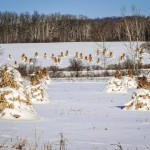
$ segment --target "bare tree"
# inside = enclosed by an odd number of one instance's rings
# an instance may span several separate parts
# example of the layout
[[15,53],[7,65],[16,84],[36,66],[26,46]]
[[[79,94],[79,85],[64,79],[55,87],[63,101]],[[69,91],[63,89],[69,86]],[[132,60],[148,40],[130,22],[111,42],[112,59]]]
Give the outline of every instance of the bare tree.
[[139,42],[145,40],[143,35],[144,33],[144,25],[141,15],[140,17],[140,13],[135,6],[132,6],[131,10],[132,10],[133,17],[125,16],[126,10],[124,7],[122,14],[123,16],[124,25],[123,23],[124,31],[124,36],[125,34],[124,40],[129,42],[129,44],[127,43],[125,43],[126,48],[127,48],[133,62],[133,69],[135,70],[139,68],[135,68],[139,65],[137,65],[139,61],[138,48],[139,50]]
[[101,35],[103,42],[99,43],[101,44],[97,43],[98,47],[99,45],[100,51],[98,48],[97,51],[97,56],[100,61],[100,65],[102,66],[106,73],[107,69],[109,60],[110,62],[114,56],[113,55],[113,51],[112,53],[109,49],[109,45],[106,45],[105,36],[106,35]]
[[129,17],[123,15],[123,17],[113,17],[99,18],[91,19],[84,16],[77,16],[66,14],[67,15],[62,15],[58,13],[46,15],[47,14],[41,14],[36,11],[32,14],[25,12],[18,14],[14,12],[0,12],[0,43],[8,43],[19,42],[17,43],[26,42],[49,42],[82,41],[120,41],[124,40],[131,41],[137,41],[146,40],[150,40],[150,17],[140,16],[138,11],[134,6],[132,9],[133,15]]

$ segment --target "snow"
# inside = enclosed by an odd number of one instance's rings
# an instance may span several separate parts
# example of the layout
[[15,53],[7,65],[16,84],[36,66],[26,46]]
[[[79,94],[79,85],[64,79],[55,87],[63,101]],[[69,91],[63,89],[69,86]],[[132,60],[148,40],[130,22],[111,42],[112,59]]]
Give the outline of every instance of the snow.
[[[88,62],[83,59],[83,62],[86,65],[97,65],[97,59],[100,58],[100,65],[104,66],[103,65],[103,59],[102,55],[103,54],[97,55],[97,49],[102,53],[103,49],[102,47],[103,43],[99,42],[72,42],[64,43],[66,42],[62,43],[33,43],[25,44],[27,43],[15,44],[0,44],[0,45],[4,51],[4,56],[2,60],[1,61],[5,64],[14,65],[14,62],[26,64],[26,63],[21,60],[22,53],[23,54],[25,54],[29,60],[30,58],[34,58],[34,56],[36,52],[38,53],[37,64],[44,67],[47,66],[56,65],[52,59],[51,58],[51,57],[53,53],[55,57],[58,57],[63,51],[64,57],[62,57],[61,63],[57,65],[61,68],[66,67],[68,67],[70,59],[75,58],[76,52],[78,52],[78,55],[83,54],[83,58],[86,56],[88,57],[91,53],[93,60],[92,62]],[[131,57],[126,45],[130,44],[126,42],[107,42],[106,41],[105,46],[107,48],[106,55],[109,55],[109,52],[113,52],[113,57],[111,58],[107,58],[107,63],[110,64],[118,64],[120,59],[120,56],[124,53],[130,57]],[[144,54],[143,59],[144,63],[149,63],[149,55]],[[70,56],[65,56],[65,54],[68,49],[69,55]],[[47,56],[47,59],[43,59],[45,52]],[[8,60],[8,58],[11,53],[12,60]],[[132,45],[136,45],[136,43]],[[28,62],[27,64],[30,66]]]
[[46,90],[45,84],[44,86],[41,82],[40,84],[36,85],[37,86],[30,85],[26,87],[27,91],[28,95],[29,94],[31,102],[34,104],[40,104],[49,103],[50,102],[47,94],[46,93],[45,89]]
[[[13,110],[6,108],[3,117],[0,121],[0,143],[8,141],[4,149],[12,149],[12,145],[16,142],[18,138],[23,139],[27,139],[31,144],[38,140],[39,145],[43,147],[43,143],[50,143],[54,149],[59,149],[60,137],[61,132],[66,140],[66,148],[73,150],[109,149],[110,150],[118,149],[117,143],[120,143],[123,149],[138,149],[147,150],[150,146],[149,142],[150,140],[149,132],[150,126],[150,118],[149,111],[145,111],[150,107],[149,102],[149,90],[139,89],[133,93],[136,87],[136,80],[133,78],[125,77],[121,79],[112,78],[86,79],[53,79],[52,82],[48,79],[41,79],[40,84],[35,85],[31,85],[30,81],[22,79],[22,78],[15,69],[12,74],[16,77],[15,79],[20,86],[19,90],[8,87],[1,88],[0,92],[11,90],[10,94],[5,95],[9,103],[11,103],[11,97],[17,98],[19,95],[24,102],[14,101],[15,109]],[[69,59],[74,57],[77,51],[85,56],[92,54],[93,58],[93,62],[84,62],[87,64],[94,64],[99,57],[96,53],[98,47],[101,51],[103,49],[94,42],[81,42],[77,43],[44,43],[40,44],[36,43],[28,44],[0,44],[0,46],[5,50],[1,60],[1,64],[13,65],[15,60],[19,63],[26,63],[21,61],[21,56],[24,52],[28,58],[33,58],[36,51],[39,55],[38,59],[38,65],[45,66],[50,66],[55,64],[50,57],[54,53],[55,56],[60,55],[62,51],[65,55],[67,49],[69,52],[69,56],[64,56],[59,66],[62,67],[67,67],[69,64]],[[106,45],[113,53],[113,58],[108,59],[108,63],[119,63],[119,57],[124,53],[128,53],[123,42],[107,42]],[[24,88],[29,95],[31,101],[33,102],[28,107],[26,103],[26,98],[23,92]],[[143,107],[136,109],[135,108],[137,102],[141,102],[148,104]],[[23,117],[20,120],[11,116],[17,114]],[[44,53],[46,53],[48,58],[43,60]],[[44,97],[43,99],[40,90],[44,90]],[[11,54],[12,60],[8,60],[9,53]],[[32,89],[36,89],[40,89],[32,93]],[[126,107],[133,103],[132,107]],[[144,96],[142,99],[140,95]],[[145,53],[144,56],[148,57]],[[143,61],[147,64],[146,60]]]
[[73,150],[79,149],[80,150],[87,149],[85,150],[98,149],[106,149],[113,150],[119,148],[113,144],[121,143],[121,144],[124,149],[138,149],[147,150],[146,146],[150,147],[149,143],[150,139],[149,135],[150,121],[150,117],[148,112],[142,112],[124,111],[118,108],[128,102],[132,94],[129,90],[128,94],[108,94],[103,92],[107,82],[106,81],[80,82],[69,82],[65,81],[61,82],[54,82],[48,86],[47,91],[48,94],[51,98],[51,103],[43,105],[34,105],[35,109],[41,118],[40,120],[34,121],[1,121],[0,126],[0,141],[7,139],[12,139],[14,142],[18,136],[22,139],[26,139],[32,143],[36,139],[40,138],[39,143],[43,144],[48,142],[52,144],[53,148],[58,148],[61,132],[66,140],[66,148]]
[[122,79],[124,84],[125,84],[127,88],[137,88],[137,82],[135,78],[136,77],[132,77],[124,76],[126,77],[122,77],[124,78]]
[[133,77],[131,77],[127,75],[127,76],[122,77],[121,75],[119,78],[115,77],[112,77],[112,78],[108,80],[105,90],[107,93],[127,93],[128,91],[128,89],[133,89],[137,88],[138,84],[136,78],[132,76]]

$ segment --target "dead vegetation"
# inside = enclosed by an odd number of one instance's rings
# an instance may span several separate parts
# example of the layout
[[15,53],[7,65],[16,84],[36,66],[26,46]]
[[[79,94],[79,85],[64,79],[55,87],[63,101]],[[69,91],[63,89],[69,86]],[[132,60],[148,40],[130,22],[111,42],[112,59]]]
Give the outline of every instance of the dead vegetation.
[[129,69],[127,73],[127,76],[133,78],[134,74],[135,74],[133,70]]
[[5,97],[7,95],[12,92],[10,91],[4,91],[0,93],[0,112],[4,110],[3,109],[7,108],[7,107],[11,109],[15,108],[14,107],[14,104],[8,104],[8,103]]
[[140,89],[138,88],[147,89],[149,90],[150,88],[150,81],[148,81],[148,79],[144,76],[142,77],[138,77],[138,87],[136,88]]
[[[3,110],[8,109],[13,110],[20,109],[21,111],[21,105],[24,104],[25,104],[26,108],[27,106],[31,106],[30,98],[25,89],[25,87],[22,81],[20,74],[12,68],[7,68],[7,66],[5,66],[2,70],[1,68],[0,79],[1,79],[0,84],[0,112],[2,117],[4,116],[6,112]],[[10,111],[10,116],[12,116],[14,118],[20,118],[20,117],[19,113],[11,113]],[[18,105],[15,106],[15,105],[16,101]],[[19,77],[21,78],[18,78]]]
[[114,78],[121,79],[122,77],[122,75],[120,71],[116,71],[114,75],[116,77]]
[[[14,109],[15,109],[15,107],[14,102],[17,101],[20,103],[24,103],[28,106],[31,106],[31,103],[28,95],[24,90],[24,93],[25,99],[23,99],[19,96],[21,95],[19,95],[15,97],[16,96],[11,96],[10,98],[10,95],[8,99],[7,96],[14,93],[12,92],[14,91],[9,90],[4,90],[6,91],[0,91],[0,112],[2,112],[5,108]],[[13,116],[16,118],[18,117]]]
[[66,139],[62,133],[60,133],[60,135],[59,139],[52,143],[50,142],[45,143],[41,143],[41,137],[35,137],[34,141],[32,141],[32,143],[27,139],[25,139],[21,138],[21,139],[17,137],[17,139],[7,139],[3,141],[0,145],[0,149],[5,149],[22,150],[67,150],[67,144],[68,140]]
[[18,90],[20,86],[15,79],[15,78],[10,72],[7,68],[7,66],[5,69],[1,71],[1,78],[0,87],[3,88],[9,86],[17,90]]
[[49,73],[48,69],[44,68],[44,69],[37,71],[34,75],[30,75],[29,78],[30,82],[31,80],[31,85],[35,86],[36,85],[40,84],[40,80],[44,78],[44,79],[48,80],[49,78]]
[[30,75],[29,74],[27,79],[30,83],[30,85],[28,89],[27,90],[27,91],[30,96],[31,101],[34,103],[48,102],[48,98],[45,90],[47,84],[50,82],[49,73],[48,69],[44,68],[44,69],[39,70],[35,73]]

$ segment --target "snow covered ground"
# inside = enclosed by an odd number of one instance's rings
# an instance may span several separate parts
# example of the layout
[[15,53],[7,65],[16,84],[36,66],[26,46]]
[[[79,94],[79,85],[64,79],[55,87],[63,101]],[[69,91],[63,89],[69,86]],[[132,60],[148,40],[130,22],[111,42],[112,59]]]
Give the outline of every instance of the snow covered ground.
[[[67,43],[33,43],[25,44],[27,43],[15,44],[0,44],[1,47],[4,51],[4,55],[1,61],[1,62],[14,65],[14,61],[17,61],[17,63],[22,63],[21,58],[21,56],[24,52],[28,59],[33,58],[34,58],[35,52],[39,53],[38,54],[38,65],[45,66],[55,65],[54,61],[52,61],[50,57],[51,57],[53,53],[55,57],[59,57],[57,56],[61,54],[62,51],[65,56],[65,54],[68,49],[69,55],[70,56],[66,57],[62,58],[61,65],[60,63],[59,67],[68,67],[70,58],[74,58],[76,54],[77,51],[79,56],[81,52],[84,58],[90,54],[92,55],[93,61],[90,63],[85,62],[87,61],[82,61],[86,64],[91,65],[95,65],[99,57],[100,59],[100,63],[103,67],[103,58],[97,55],[97,51],[98,49],[101,53],[103,51],[102,44],[104,43],[98,42],[99,43],[93,42],[71,42]],[[110,52],[113,52],[113,56],[111,59],[107,59],[107,63],[110,64],[118,64],[119,62],[120,57],[124,52],[126,56],[130,56],[130,54],[128,49],[126,45],[130,44],[126,42],[107,42],[106,41],[105,46],[107,49],[106,55],[107,54],[108,56]],[[149,55],[144,54],[143,59],[143,63],[149,63]],[[47,56],[47,59],[43,59],[45,52]],[[13,59],[8,61],[9,55],[10,54],[12,58]],[[135,44],[132,45],[136,45],[136,42]]]
[[[91,81],[81,79],[75,80],[54,79],[52,83],[47,86],[47,93],[50,103],[40,105],[38,104],[33,105],[36,112],[40,117],[39,119],[30,121],[0,120],[0,146],[4,143],[6,143],[4,149],[11,149],[12,145],[19,139],[27,139],[31,144],[35,141],[42,145],[48,142],[52,145],[53,149],[59,149],[60,132],[62,133],[66,142],[66,148],[69,150],[110,150],[119,149],[116,143],[120,143],[123,149],[140,150],[145,150],[150,149],[150,138],[149,134],[150,128],[150,118],[149,111],[127,111],[120,108],[130,101],[134,90],[133,88],[129,89],[127,93],[122,93],[118,94],[112,93],[106,93],[105,91],[107,83],[107,78],[103,78],[103,80],[89,80]],[[101,50],[100,46],[93,42],[82,42],[80,43],[65,43],[19,44],[0,44],[1,48],[4,50],[4,54],[1,59],[1,64],[8,64],[13,65],[14,61],[21,62],[21,56],[24,52],[28,58],[33,58],[36,51],[39,55],[38,64],[44,66],[55,65],[50,58],[51,54],[60,55],[61,52],[69,51],[69,56],[62,59],[60,67],[67,67],[69,64],[69,59],[74,57],[77,51],[85,56],[91,53],[93,57],[92,65],[97,60],[96,51],[98,47]],[[118,63],[120,56],[124,53],[129,54],[123,42],[109,42],[105,45],[111,52],[113,50],[114,56],[109,63]],[[48,59],[43,59],[44,53],[47,53]],[[10,53],[12,57],[12,60],[7,60]],[[150,56],[144,55],[148,57]]]
[[149,112],[127,111],[120,109],[120,106],[122,106],[130,100],[133,90],[130,90],[130,92],[125,94],[110,94],[103,92],[106,85],[106,81],[80,82],[62,82],[54,82],[48,86],[47,92],[51,100],[49,104],[38,105],[34,105],[36,111],[41,117],[41,119],[34,121],[0,121],[0,139],[1,143],[6,139],[11,139],[15,140],[17,137],[26,139],[30,142],[35,141],[35,133],[37,138],[41,137],[40,138],[40,143],[48,142],[52,144],[53,148],[58,148],[59,141],[61,132],[66,140],[66,145],[67,149],[75,150],[77,149],[81,150],[104,149],[109,150],[117,148],[116,144],[120,143],[124,149],[133,149],[145,150],[150,147],[149,141],[150,141],[149,131],[150,129],[150,117]]

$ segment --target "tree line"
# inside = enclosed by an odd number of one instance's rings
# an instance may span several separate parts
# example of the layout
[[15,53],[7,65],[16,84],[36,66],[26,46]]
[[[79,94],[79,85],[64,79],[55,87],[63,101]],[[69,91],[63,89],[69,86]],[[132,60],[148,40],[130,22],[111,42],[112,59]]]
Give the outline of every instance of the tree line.
[[76,16],[67,14],[63,15],[58,13],[46,15],[47,14],[39,14],[38,11],[35,11],[31,14],[27,12],[18,14],[14,12],[0,12],[0,43],[26,43],[31,42],[29,43],[36,42],[60,42],[95,41],[129,41],[131,38],[133,41],[137,41],[137,37],[139,41],[150,41],[150,16],[145,16],[137,15],[117,17],[98,18],[92,19],[85,16]]

